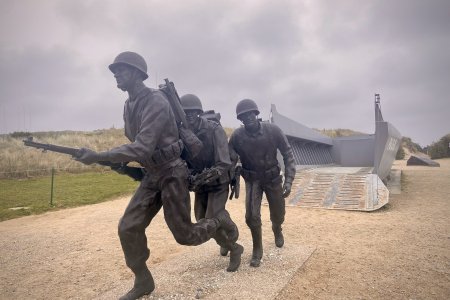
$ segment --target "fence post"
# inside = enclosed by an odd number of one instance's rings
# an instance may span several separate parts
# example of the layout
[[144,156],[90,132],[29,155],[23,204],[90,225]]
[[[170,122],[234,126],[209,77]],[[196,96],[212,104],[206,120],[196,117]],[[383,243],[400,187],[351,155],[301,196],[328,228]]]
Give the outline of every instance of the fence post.
[[51,193],[50,202],[50,206],[53,206],[53,195],[54,179],[54,167],[52,167],[51,178]]

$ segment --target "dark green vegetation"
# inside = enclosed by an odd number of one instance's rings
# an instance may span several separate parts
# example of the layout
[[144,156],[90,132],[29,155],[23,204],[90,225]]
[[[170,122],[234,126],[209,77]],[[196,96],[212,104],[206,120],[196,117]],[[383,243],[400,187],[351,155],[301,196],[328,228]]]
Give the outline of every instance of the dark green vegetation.
[[114,172],[88,172],[80,174],[71,174],[67,173],[55,174],[54,178],[53,205],[50,205],[51,191],[51,177],[49,176],[21,180],[13,179],[4,179],[0,180],[0,221],[27,215],[42,213],[48,211],[102,202],[111,199],[115,197],[132,193],[137,187],[138,183],[127,176],[121,175]]
[[450,157],[450,133],[441,138],[439,141],[432,144],[426,148],[428,155],[433,159],[443,158],[447,158]]

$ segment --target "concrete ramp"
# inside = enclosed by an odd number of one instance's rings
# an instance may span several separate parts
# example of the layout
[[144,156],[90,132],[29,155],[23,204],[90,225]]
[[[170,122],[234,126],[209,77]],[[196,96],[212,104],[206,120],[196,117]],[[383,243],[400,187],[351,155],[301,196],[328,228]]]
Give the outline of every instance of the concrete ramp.
[[333,209],[368,211],[372,211],[380,208],[388,203],[389,195],[388,189],[377,175],[372,173],[372,167],[319,167],[310,169],[298,170],[294,181],[291,194],[286,200],[286,205],[290,206],[311,207]]
[[[169,260],[156,265],[149,265],[156,283],[156,288],[153,293],[139,299],[184,299],[252,299],[267,300],[275,298],[291,279],[296,272],[306,261],[314,251],[315,247],[291,244],[287,242],[283,248],[276,248],[271,237],[270,241],[263,241],[264,247],[264,254],[260,268],[254,268],[249,266],[252,251],[251,238],[247,237],[242,243],[245,249],[242,258],[242,264],[237,272],[231,273],[225,270],[229,261],[229,257],[223,257],[219,255],[219,247],[214,241],[210,241],[205,244],[195,247],[190,247],[189,250]],[[117,287],[96,298],[97,300],[116,299],[123,294],[133,285],[133,281],[131,279],[117,282]]]
[[410,157],[407,161],[407,165],[410,166],[423,166],[440,167],[440,165],[438,162],[434,161],[428,156],[424,154],[414,154],[410,156]]

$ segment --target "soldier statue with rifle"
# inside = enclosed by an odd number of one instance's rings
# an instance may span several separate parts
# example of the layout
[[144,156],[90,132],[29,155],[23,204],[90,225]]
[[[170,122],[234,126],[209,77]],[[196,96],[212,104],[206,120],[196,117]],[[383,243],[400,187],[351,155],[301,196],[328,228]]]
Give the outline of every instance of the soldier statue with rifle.
[[83,148],[75,159],[86,164],[108,161],[114,163],[139,162],[146,170],[139,187],[130,201],[119,223],[118,231],[127,266],[131,269],[135,276],[133,288],[119,299],[136,299],[153,291],[155,287],[153,278],[146,264],[150,252],[148,248],[145,230],[157,213],[163,208],[165,220],[177,242],[184,245],[200,245],[216,235],[216,231],[220,228],[227,230],[236,226],[229,220],[229,216],[225,211],[209,218],[198,219],[198,223],[192,223],[190,213],[190,200],[188,188],[188,170],[185,163],[180,157],[185,145],[190,155],[195,156],[200,148],[190,148],[189,140],[194,141],[194,145],[201,146],[186,128],[177,128],[184,125],[179,114],[181,110],[170,96],[177,96],[172,83],[167,80],[163,90],[147,88],[142,81],[148,78],[147,65],[143,57],[133,52],[123,52],[118,55],[109,67],[115,78],[119,89],[128,93],[128,98],[125,103],[123,116],[125,125],[125,135],[131,142],[102,153]]
[[[285,216],[285,199],[290,193],[295,174],[295,164],[292,150],[285,136],[279,127],[274,124],[262,122],[257,118],[259,111],[255,101],[248,99],[244,99],[237,104],[236,110],[237,118],[245,125],[234,131],[229,141],[231,152],[236,152],[239,156],[242,166],[241,174],[245,181],[246,191],[246,212],[245,216],[246,222],[251,232],[253,243],[253,251],[250,266],[259,267],[263,253],[262,238],[261,205],[263,191],[266,195],[270,211],[270,218],[276,246],[281,248],[284,244],[284,238],[282,232],[282,226]],[[283,158],[285,168],[283,185],[277,158],[278,149]]]
[[185,158],[191,173],[191,190],[195,192],[194,210],[196,219],[211,218],[221,213],[225,213],[228,217],[228,222],[235,225],[229,228],[220,228],[216,233],[214,238],[221,247],[221,254],[225,256],[229,250],[230,254],[230,261],[227,271],[232,272],[236,271],[239,267],[243,251],[243,247],[236,242],[239,235],[237,227],[231,219],[225,208],[228,197],[232,166],[229,153],[227,137],[225,132],[221,125],[213,121],[200,117],[203,112],[202,104],[200,100],[196,95],[191,94],[187,94],[181,97],[181,104],[184,110],[189,127],[202,142],[203,148],[197,156],[193,157],[187,153]]

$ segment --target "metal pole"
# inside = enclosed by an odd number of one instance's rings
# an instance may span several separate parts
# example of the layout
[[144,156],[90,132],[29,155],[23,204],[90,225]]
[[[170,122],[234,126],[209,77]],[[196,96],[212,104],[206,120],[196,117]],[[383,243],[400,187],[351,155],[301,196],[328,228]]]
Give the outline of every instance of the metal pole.
[[54,180],[54,168],[52,168],[51,179],[51,193],[50,202],[50,206],[53,206],[53,196]]
[[[381,113],[380,106],[380,94],[376,93],[375,94],[375,134],[377,137],[377,132],[378,122],[380,122],[382,118],[380,118]],[[374,159],[375,169],[376,179],[375,177],[376,183],[376,192],[377,204],[379,200],[378,187],[378,181],[379,177],[378,174],[379,168],[379,164],[381,160],[381,156],[379,159],[375,155]],[[376,137],[375,140],[376,142]]]

